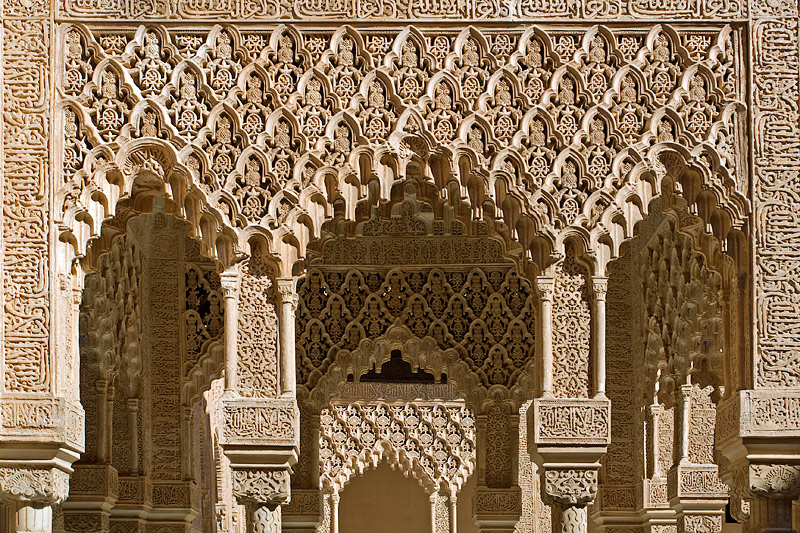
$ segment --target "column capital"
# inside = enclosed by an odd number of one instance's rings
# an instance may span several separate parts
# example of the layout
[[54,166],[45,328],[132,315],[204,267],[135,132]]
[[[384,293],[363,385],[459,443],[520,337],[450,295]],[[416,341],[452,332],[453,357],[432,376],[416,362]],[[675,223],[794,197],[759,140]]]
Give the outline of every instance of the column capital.
[[544,495],[551,503],[564,506],[585,505],[593,502],[598,491],[598,470],[594,468],[567,468],[546,468],[542,475]]
[[232,474],[233,484],[232,488],[234,496],[239,504],[245,504],[275,506],[290,502],[290,474],[288,469],[282,468],[234,468]]
[[597,301],[605,301],[607,293],[608,287],[608,276],[593,276],[591,279],[591,284],[592,294],[593,298]]
[[539,300],[552,301],[553,297],[554,287],[554,278],[551,276],[538,276],[535,280],[535,284]]
[[277,279],[278,294],[282,303],[290,303],[295,311],[299,301],[299,299],[297,292],[297,287],[298,277],[283,277]]
[[69,490],[69,474],[59,468],[50,468],[22,467],[18,468],[2,466],[0,470],[0,499],[7,501],[13,501],[27,503],[58,504],[66,500]]
[[779,463],[755,464],[743,464],[734,478],[734,491],[741,497],[750,499],[759,498],[782,499],[794,500],[800,498],[800,464],[783,464]]
[[240,285],[240,281],[241,277],[238,268],[233,267],[220,274],[220,283],[224,297],[229,298],[233,297],[233,298],[237,297]]

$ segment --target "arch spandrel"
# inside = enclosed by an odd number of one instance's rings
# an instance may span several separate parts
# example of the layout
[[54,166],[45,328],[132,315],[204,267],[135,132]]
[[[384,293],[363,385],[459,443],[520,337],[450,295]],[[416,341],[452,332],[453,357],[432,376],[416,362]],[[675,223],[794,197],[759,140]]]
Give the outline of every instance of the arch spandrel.
[[[417,30],[397,37],[397,71],[388,71],[395,83],[407,83],[396,76],[427,64],[429,73],[411,75],[428,95],[388,114],[399,119],[385,137],[400,141],[375,149],[360,130],[367,124],[355,116],[363,98],[390,103],[392,96],[360,88],[362,80],[375,79],[373,61],[364,59],[375,39],[368,31],[349,28],[333,40],[323,35],[321,53],[312,55],[307,47],[320,44],[292,28],[292,38],[281,29],[251,37],[235,27],[218,26],[187,49],[188,36],[156,26],[142,27],[128,37],[122,32],[93,36],[87,27],[73,26],[63,29],[71,59],[60,76],[78,96],[69,109],[71,147],[82,130],[95,142],[80,141],[64,169],[77,168],[81,152],[100,152],[99,142],[115,153],[129,151],[142,133],[142,124],[112,140],[98,121],[99,112],[123,122],[153,115],[145,133],[163,138],[173,151],[171,167],[183,169],[184,180],[170,183],[170,196],[187,218],[206,211],[219,230],[261,226],[271,237],[270,252],[304,258],[306,244],[319,237],[323,221],[332,216],[336,204],[342,201],[348,218],[355,214],[376,179],[384,198],[392,181],[408,174],[405,161],[421,158],[423,180],[431,180],[440,192],[468,203],[475,217],[501,219],[532,260],[541,237],[555,253],[561,251],[560,234],[571,226],[582,229],[593,242],[608,242],[609,258],[616,255],[621,237],[630,237],[631,220],[621,229],[616,221],[631,217],[630,198],[639,196],[637,206],[648,206],[650,198],[637,184],[646,171],[659,167],[658,154],[680,139],[684,160],[701,160],[706,168],[703,186],[713,188],[716,176],[734,176],[728,140],[736,136],[734,115],[740,95],[726,82],[731,63],[718,51],[739,37],[730,27],[689,42],[679,27],[656,26],[646,35],[623,37],[603,27],[574,37],[551,35],[562,46],[574,39],[575,54],[562,50],[561,65],[542,88],[540,99],[505,101],[526,91],[504,82],[501,68],[513,73],[526,61],[544,65],[535,54],[526,60],[512,46],[499,47],[495,33],[472,28],[461,36],[442,34],[436,40],[443,53],[418,43],[415,56],[405,43],[429,39]],[[492,130],[508,105],[521,126],[531,120],[521,116],[536,112],[554,119],[543,131],[563,136],[549,176],[541,176],[539,186],[526,191],[516,182],[531,171],[506,162],[540,161],[542,155],[528,157],[529,145],[515,140],[502,152]],[[69,183],[71,212],[106,217],[131,186],[123,180],[122,189],[114,192],[92,166],[91,157],[84,157],[87,185]],[[192,113],[186,102],[179,109],[151,112],[134,102],[144,97],[141,78],[147,68],[173,77],[158,94],[155,86],[146,88],[150,107],[202,94],[199,83],[208,85],[205,111],[192,115],[209,129],[195,133],[177,127],[178,113]],[[276,111],[262,113],[266,136],[241,135],[240,101],[251,92],[272,92]],[[739,225],[749,204],[736,199],[736,177],[733,190],[723,177],[717,201]],[[487,85],[495,96],[479,101],[463,100],[462,90],[473,82]],[[654,138],[648,135],[650,120],[663,108],[679,109]],[[337,83],[354,87],[343,100],[327,82],[327,71],[336,71]],[[409,134],[427,139],[417,156],[405,148]],[[662,102],[652,94],[655,72],[664,79]],[[386,173],[385,149],[397,159],[396,171]],[[620,139],[613,136],[621,121],[633,126]],[[615,50],[624,43],[639,43],[640,52]],[[79,91],[73,80],[83,79],[96,88]],[[439,171],[433,162],[441,156],[452,162]],[[256,72],[264,73],[257,88],[248,80]],[[85,234],[68,214],[66,226]],[[682,135],[688,121],[702,125]],[[603,77],[603,92],[598,84],[585,76]],[[580,92],[593,83],[594,97]],[[529,54],[522,35],[512,35]],[[676,67],[661,67],[674,58],[680,58]],[[300,168],[308,160],[300,175],[282,168]],[[290,274],[294,267],[284,262],[283,273]],[[339,51],[339,41],[354,45]],[[449,173],[461,183],[451,187]],[[64,240],[82,241],[66,232]],[[197,89],[179,88],[190,81]],[[253,158],[264,149],[267,159]],[[98,220],[88,234],[97,234]],[[233,250],[242,250],[241,237]]]

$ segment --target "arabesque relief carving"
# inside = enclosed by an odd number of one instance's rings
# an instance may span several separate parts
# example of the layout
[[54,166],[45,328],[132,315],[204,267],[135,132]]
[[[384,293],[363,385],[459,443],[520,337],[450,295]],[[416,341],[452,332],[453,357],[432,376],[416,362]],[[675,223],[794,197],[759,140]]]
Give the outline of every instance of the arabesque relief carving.
[[792,0],[511,0],[144,1],[8,0],[2,5],[2,191],[3,381],[0,389],[0,523],[17,532],[339,532],[349,482],[385,462],[415,480],[427,496],[432,532],[721,533],[731,515],[749,531],[792,532],[792,502],[800,495],[798,393],[800,370],[796,291],[800,153],[798,7]]

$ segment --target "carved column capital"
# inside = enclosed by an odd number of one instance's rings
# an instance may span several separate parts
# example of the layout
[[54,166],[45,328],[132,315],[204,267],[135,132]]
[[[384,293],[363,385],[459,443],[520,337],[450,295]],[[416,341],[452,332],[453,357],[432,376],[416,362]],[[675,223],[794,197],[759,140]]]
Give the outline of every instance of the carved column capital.
[[594,468],[546,468],[542,475],[544,494],[551,503],[564,506],[586,505],[594,501],[598,488],[598,471]]
[[26,468],[0,467],[0,499],[7,501],[14,501],[26,503],[31,502],[49,504],[57,504],[66,500],[69,490],[69,474],[57,468]]
[[234,469],[232,473],[233,483],[233,494],[239,504],[246,504],[276,506],[290,502],[290,475],[288,469],[264,469],[248,468],[246,469]]
[[536,288],[539,300],[542,300],[552,302],[554,290],[554,278],[551,276],[538,276],[535,281]]
[[740,496],[752,498],[796,499],[800,497],[800,465],[784,464],[751,464],[742,466],[739,474],[734,478],[735,490]]
[[240,285],[240,274],[237,268],[233,268],[228,270],[227,270],[220,275],[220,284],[222,288],[223,296],[226,298],[237,298]]
[[278,278],[277,281],[278,294],[282,303],[291,303],[293,311],[296,311],[299,301],[299,297],[296,289],[298,278],[296,277],[286,277],[284,278]]
[[608,277],[604,276],[593,276],[591,280],[591,286],[593,299],[597,301],[605,301],[608,289]]

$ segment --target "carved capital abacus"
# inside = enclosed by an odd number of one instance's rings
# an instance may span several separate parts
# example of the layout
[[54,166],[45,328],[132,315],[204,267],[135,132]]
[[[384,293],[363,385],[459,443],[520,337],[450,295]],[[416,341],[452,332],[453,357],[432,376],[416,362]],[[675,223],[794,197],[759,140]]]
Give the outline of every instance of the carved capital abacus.
[[233,495],[240,504],[248,504],[265,505],[273,507],[290,502],[290,473],[288,469],[280,468],[234,468],[232,472],[233,488]]
[[542,477],[544,494],[555,504],[565,506],[585,505],[593,502],[598,490],[598,470],[594,468],[545,468]]
[[69,473],[57,468],[39,468],[23,467],[17,468],[5,466],[0,466],[0,499],[24,503],[57,504],[62,502],[67,498],[69,490]]

